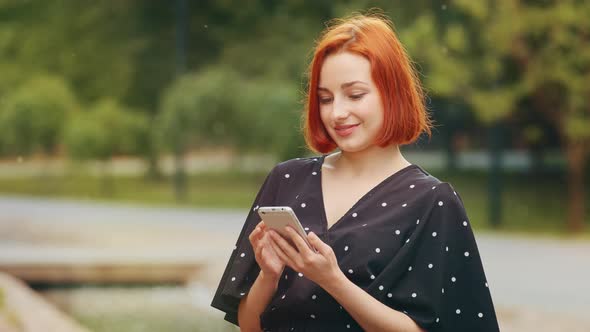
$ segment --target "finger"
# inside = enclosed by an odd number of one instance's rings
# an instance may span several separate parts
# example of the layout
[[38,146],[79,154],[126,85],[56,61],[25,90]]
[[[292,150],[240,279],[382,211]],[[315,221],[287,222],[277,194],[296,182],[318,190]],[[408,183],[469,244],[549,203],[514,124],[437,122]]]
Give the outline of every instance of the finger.
[[257,234],[259,230],[258,228],[255,228],[250,234],[248,237],[249,240],[253,245],[257,236]]
[[288,256],[278,245],[274,240],[274,238],[270,237],[268,243],[269,241],[270,245],[278,257],[287,265],[293,269],[295,269],[295,265],[293,261]]
[[296,246],[300,254],[304,256],[309,256],[313,254],[312,250],[309,247],[305,241],[292,227],[286,225],[286,229],[291,239]]
[[251,243],[253,246],[257,243],[261,236],[262,232],[262,230],[257,226],[251,233],[249,236],[249,239]]
[[262,258],[262,250],[264,246],[261,245],[260,246],[258,242],[257,245],[253,247],[254,249],[255,257],[257,262],[260,262]]
[[261,231],[261,229],[260,225],[257,225],[252,231],[250,234],[250,235],[255,234]]
[[262,232],[261,236],[259,240],[255,249],[256,257],[257,257],[259,261],[261,261],[265,260],[265,253],[267,258],[269,254],[266,254],[271,247],[268,238],[269,235]]
[[[276,232],[271,230],[270,232],[272,239],[275,243],[289,259],[291,261],[295,264],[303,263],[300,256],[298,251],[291,245],[281,236]],[[297,266],[301,266],[301,264]]]
[[255,228],[262,228],[264,224],[263,220],[261,220],[256,224]]
[[320,239],[315,233],[311,232],[308,235],[308,241],[309,239],[311,245],[323,256],[327,256],[331,254],[332,250],[332,248]]

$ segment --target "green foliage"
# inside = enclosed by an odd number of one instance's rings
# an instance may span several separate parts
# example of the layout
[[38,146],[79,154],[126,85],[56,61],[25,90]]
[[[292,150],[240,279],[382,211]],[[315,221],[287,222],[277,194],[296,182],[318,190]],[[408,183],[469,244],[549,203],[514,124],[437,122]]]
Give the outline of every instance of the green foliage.
[[496,35],[490,37],[485,28],[488,24],[496,24],[486,2],[459,1],[451,8],[468,16],[468,19],[448,19],[453,16],[450,12],[441,23],[435,14],[427,11],[421,14],[401,35],[410,52],[420,64],[425,74],[424,82],[430,94],[439,97],[464,101],[484,124],[502,120],[516,109],[515,103],[521,95],[517,94],[521,89],[515,84],[505,79],[507,70],[504,66],[503,54],[498,54],[496,47],[502,48]]
[[488,17],[489,13],[489,1],[485,0],[483,1],[461,0],[454,0],[452,5],[467,13],[471,17],[478,21],[482,22]]
[[590,111],[585,114],[581,112],[576,112],[566,117],[566,122],[564,126],[566,135],[573,141],[590,141]]
[[[57,3],[37,1],[1,1],[0,9],[0,153],[26,154],[41,150],[52,151],[59,142],[57,123],[62,115],[38,116],[15,105],[17,99],[43,99],[55,95],[89,105],[110,97],[126,113],[150,113],[150,120],[130,120],[129,130],[122,133],[128,142],[112,143],[114,139],[99,138],[105,131],[93,115],[76,117],[69,136],[85,137],[79,150],[94,146],[94,153],[80,151],[77,156],[99,155],[107,159],[108,150],[154,155],[157,149],[153,137],[169,152],[174,148],[184,151],[203,146],[230,146],[244,152],[265,150],[284,158],[302,154],[303,144],[298,128],[302,107],[298,93],[313,43],[327,20],[376,7],[392,18],[401,39],[420,70],[429,95],[436,100],[464,105],[484,124],[504,120],[532,104],[545,106],[535,110],[560,127],[560,134],[569,139],[587,140],[590,51],[587,32],[590,28],[590,3],[582,1],[464,0],[445,2],[426,0],[329,1],[289,0],[281,1],[247,0],[238,7],[230,1],[188,2],[185,47],[178,47],[176,38],[179,20],[174,3],[130,1],[97,3],[90,7],[84,2],[65,0]],[[40,72],[72,88],[71,98],[65,93],[55,92],[36,97],[32,91],[49,90],[50,83],[30,83]],[[173,81],[181,67],[192,73]],[[558,96],[545,103],[552,90]]]
[[213,68],[205,71],[186,75],[180,78],[170,87],[164,93],[161,104],[159,118],[157,122],[161,141],[168,150],[178,149],[182,152],[199,144],[209,144],[213,142],[221,144],[227,141],[227,133],[230,128],[225,120],[235,120],[234,96],[238,77],[233,71],[222,68]]
[[473,91],[469,98],[471,104],[478,112],[480,120],[486,123],[493,123],[505,119],[509,114],[515,110],[515,102],[519,96],[514,88],[510,87],[501,87],[501,88]]
[[143,38],[133,34],[137,21],[134,14],[136,10],[134,1],[124,1],[115,3],[97,3],[90,7],[86,2],[72,1],[62,1],[55,3],[40,1],[8,1],[0,5],[0,16],[2,20],[0,27],[0,69],[8,68],[7,74],[0,77],[0,96],[3,89],[19,82],[37,72],[47,72],[62,75],[66,81],[72,82],[77,95],[81,101],[93,101],[104,96],[123,97],[127,93],[134,70],[133,63],[135,53],[144,42]]
[[66,83],[59,77],[41,75],[33,78],[19,87],[11,94],[7,96],[0,111],[0,144],[5,152],[14,154],[27,155],[40,150],[45,153],[52,153],[60,141],[63,129],[63,125],[67,117],[78,108],[75,98]]
[[[584,169],[587,160],[590,143],[590,108],[588,104],[590,93],[590,19],[590,3],[576,0],[550,1],[543,3],[516,0],[496,1],[489,0],[477,1],[459,0],[454,2],[451,13],[440,17],[428,12],[423,13],[406,34],[421,37],[421,43],[410,43],[421,61],[426,64],[426,85],[431,88],[431,95],[461,100],[470,107],[480,121],[487,125],[508,120],[523,104],[532,105],[534,112],[554,125],[559,135],[564,139],[561,144],[569,156],[577,156],[568,158],[568,169]],[[572,187],[568,209],[568,218],[571,229],[576,230],[582,227],[584,210],[583,202],[584,190]],[[583,182],[581,173],[569,175],[579,177],[572,182]],[[442,38],[437,38],[434,31],[442,31]],[[572,141],[580,148],[574,151]],[[444,56],[436,51],[442,47]]]
[[590,112],[588,105],[590,93],[590,41],[587,32],[590,28],[590,24],[587,19],[590,14],[590,4],[586,2],[567,0],[553,3],[549,6],[528,8],[525,17],[535,26],[535,30],[526,31],[522,37],[530,42],[525,46],[524,56],[527,61],[527,67],[522,79],[525,84],[527,94],[534,94],[544,90],[548,86],[558,87],[561,95],[555,104],[551,105],[553,109],[549,111],[561,119],[557,124],[561,124],[560,131],[571,141],[584,140],[590,144],[589,122]]
[[467,49],[467,39],[466,32],[463,26],[457,24],[453,24],[448,27],[447,33],[445,37],[445,42],[450,51],[460,53],[464,53]]
[[141,150],[141,144],[148,134],[149,128],[147,119],[143,115],[129,111],[112,99],[105,99],[100,101],[89,111],[73,117],[68,124],[65,137],[65,142],[70,156],[78,160],[84,160],[97,159],[106,161],[116,154],[138,154]]
[[220,56],[218,63],[235,69],[241,76],[260,80],[273,81],[279,80],[284,81],[298,82],[306,68],[307,56],[313,45],[313,37],[319,33],[322,28],[320,20],[313,21],[306,17],[292,17],[286,13],[280,14],[263,19],[257,26],[257,30],[251,35],[241,40],[237,40],[227,45]]
[[104,129],[88,115],[78,115],[69,121],[67,127],[65,135],[65,143],[69,156],[77,160],[88,160],[93,158],[104,159],[109,156],[108,152],[105,152],[106,148],[103,138]]
[[282,159],[292,158],[303,153],[304,143],[301,137],[300,126],[303,107],[299,101],[299,94],[296,87],[286,82],[279,82],[249,81],[238,91],[239,102],[236,106],[238,110],[238,116],[234,140],[241,151],[252,151],[269,152]]
[[179,79],[164,95],[159,122],[162,143],[170,150],[174,150],[176,143],[182,152],[191,147],[207,145],[223,145],[235,147],[239,152],[258,151],[270,152],[282,156],[294,156],[294,150],[300,151],[299,127],[301,108],[296,87],[282,81],[250,80],[243,79],[236,73],[222,67],[215,67],[204,71],[187,75]]
[[[425,75],[424,81],[431,95],[464,100],[483,123],[490,123],[504,120],[519,108],[518,104],[522,99],[535,94],[539,89],[549,84],[561,86],[564,98],[557,103],[558,116],[564,118],[563,124],[568,123],[565,135],[584,136],[584,131],[571,123],[576,122],[583,126],[578,114],[588,112],[587,102],[590,91],[590,44],[584,31],[589,25],[586,13],[590,14],[590,5],[577,1],[558,1],[545,6],[530,5],[521,1],[473,1],[462,0],[454,2],[442,19],[438,19],[434,12],[425,11],[401,33],[402,39],[421,66]],[[572,113],[569,109],[577,109]]]

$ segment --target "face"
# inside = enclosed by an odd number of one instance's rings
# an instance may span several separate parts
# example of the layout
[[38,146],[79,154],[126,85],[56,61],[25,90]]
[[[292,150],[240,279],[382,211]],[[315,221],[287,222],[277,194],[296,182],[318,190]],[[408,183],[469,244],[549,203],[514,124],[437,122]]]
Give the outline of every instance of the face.
[[350,52],[340,52],[326,57],[321,68],[318,89],[321,119],[328,133],[342,151],[349,152],[358,152],[374,146],[375,139],[383,124],[383,108],[379,92],[372,79],[370,62],[364,57]]

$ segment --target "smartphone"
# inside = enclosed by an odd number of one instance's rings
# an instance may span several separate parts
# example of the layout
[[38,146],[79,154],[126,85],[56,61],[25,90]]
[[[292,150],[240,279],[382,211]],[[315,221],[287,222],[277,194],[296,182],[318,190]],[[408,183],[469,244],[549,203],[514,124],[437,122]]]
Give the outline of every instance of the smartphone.
[[278,232],[295,247],[285,229],[286,226],[291,226],[303,239],[312,251],[316,251],[308,241],[306,232],[292,209],[288,206],[266,206],[258,208],[258,214],[264,222],[266,226]]

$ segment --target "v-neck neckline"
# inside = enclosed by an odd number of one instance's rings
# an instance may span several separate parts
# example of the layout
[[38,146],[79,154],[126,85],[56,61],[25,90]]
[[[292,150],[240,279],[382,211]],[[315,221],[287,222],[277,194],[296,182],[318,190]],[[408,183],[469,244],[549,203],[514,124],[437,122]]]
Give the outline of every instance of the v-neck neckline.
[[322,169],[326,156],[327,155],[322,155],[320,159],[318,172],[319,174],[318,180],[319,179],[320,196],[321,216],[323,220],[322,223],[322,228],[326,235],[338,224],[339,224],[363,201],[368,197],[375,191],[384,185],[392,179],[403,173],[411,169],[418,168],[419,166],[415,164],[411,164],[402,168],[395,172],[391,174],[373,187],[361,196],[352,206],[329,227],[328,226],[328,220],[326,208],[325,204],[325,200],[323,184],[323,169]]

